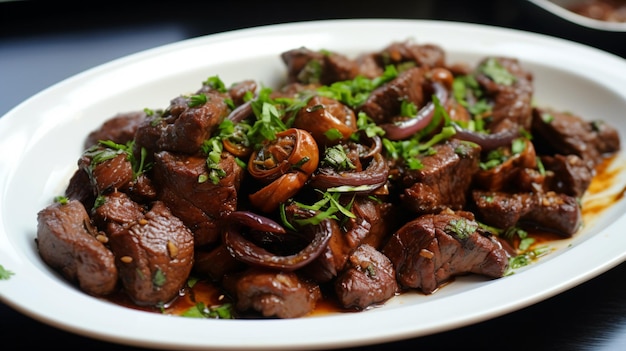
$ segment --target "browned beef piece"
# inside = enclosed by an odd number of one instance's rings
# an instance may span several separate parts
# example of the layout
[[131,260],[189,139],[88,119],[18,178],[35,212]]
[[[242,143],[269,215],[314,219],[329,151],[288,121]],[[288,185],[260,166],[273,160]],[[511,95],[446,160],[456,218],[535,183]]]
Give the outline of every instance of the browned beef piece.
[[40,211],[37,216],[38,225],[36,243],[41,257],[47,265],[61,273],[67,280],[77,283],[82,291],[95,296],[101,296],[110,294],[115,290],[118,280],[118,271],[116,267],[114,255],[103,243],[105,236],[97,231],[90,221],[88,214],[81,202],[76,200],[71,200],[66,204],[55,203]]
[[[244,97],[248,92],[255,93],[257,86],[256,81],[252,80],[244,80],[234,84],[228,88],[226,94],[223,98],[230,98],[235,106],[238,106],[244,103]],[[205,93],[209,94],[214,93],[218,93],[215,88],[205,84],[203,84],[201,88],[196,92],[197,94],[201,93]]]
[[481,189],[492,191],[503,191],[518,190],[521,185],[520,178],[524,176],[521,174],[526,169],[536,169],[537,166],[535,150],[531,141],[526,138],[525,143],[526,146],[523,151],[517,154],[512,154],[509,147],[506,151],[508,158],[503,162],[495,167],[488,169],[479,169],[474,176],[474,184]]
[[366,113],[370,117],[377,123],[383,123],[390,122],[400,115],[402,101],[409,102],[421,107],[425,100],[423,90],[423,86],[425,79],[424,75],[426,71],[420,68],[411,68],[401,73],[393,80],[379,87],[373,91],[359,110]]
[[233,257],[226,246],[221,244],[216,247],[209,250],[197,249],[195,253],[194,271],[200,273],[201,275],[209,277],[212,281],[219,282],[225,275],[240,271],[246,267],[245,264]]
[[193,265],[194,253],[193,233],[161,202],[157,200],[145,217],[124,230],[113,232],[109,239],[110,246],[115,255],[121,281],[125,291],[132,300],[138,305],[156,305],[160,303],[166,303],[177,297],[180,290],[186,282]]
[[294,83],[290,83],[282,86],[278,89],[273,90],[270,95],[271,99],[284,98],[293,98],[300,94],[309,92],[314,93],[316,89],[321,86],[318,84],[308,84]]
[[364,309],[374,304],[381,303],[394,296],[398,289],[396,278],[395,270],[389,258],[370,245],[365,244],[359,246],[349,257],[345,270],[339,275],[334,284],[335,292],[339,301],[343,307],[350,308]]
[[355,214],[356,218],[348,218],[343,226],[345,229],[345,238],[347,243],[352,250],[362,244],[367,244],[377,249],[379,249],[385,239],[395,228],[397,213],[397,209],[390,203],[381,201],[365,196],[357,196],[350,208],[352,213]]
[[199,181],[201,175],[207,175],[206,159],[203,157],[178,154],[162,151],[155,155],[154,174],[154,180],[160,190],[159,198],[171,208],[174,214],[178,217],[193,231],[196,238],[196,246],[217,242],[220,237],[219,219],[225,214],[237,209],[237,196],[243,175],[243,169],[237,163],[234,157],[228,153],[223,153],[219,165],[226,175],[216,185],[209,179],[203,182]]
[[109,194],[103,196],[104,202],[92,210],[92,219],[96,226],[110,235],[126,228],[131,225],[140,221],[144,216],[144,208],[140,205],[132,200],[127,194],[118,191],[114,191]]
[[325,283],[335,278],[344,267],[347,260],[348,256],[352,249],[348,243],[345,233],[343,232],[335,220],[331,220],[333,232],[326,248],[318,258],[301,269],[301,271],[309,277],[320,283]]
[[616,129],[600,121],[587,121],[574,114],[547,109],[534,108],[533,115],[532,131],[537,148],[544,154],[552,155],[557,154],[567,155],[572,154],[579,156],[591,171],[602,161],[604,156],[612,154],[620,150],[620,139]]
[[133,200],[142,203],[150,202],[157,199],[158,194],[158,190],[154,185],[152,179],[145,173],[141,173],[135,177],[132,181],[126,184],[121,190],[128,194]]
[[83,203],[86,208],[90,208],[93,206],[96,196],[95,190],[91,183],[90,175],[83,169],[79,167],[73,174],[70,179],[67,187],[64,194],[67,198],[77,200]]
[[317,84],[328,85],[338,81],[350,80],[356,77],[359,72],[359,67],[356,62],[339,53],[329,52],[315,51],[302,47],[303,48],[292,49],[281,54],[281,57],[287,68],[287,83]]
[[424,168],[417,170],[406,170],[400,181],[405,190],[400,196],[402,203],[410,210],[417,213],[435,213],[447,208],[458,210],[465,206],[468,193],[474,174],[479,170],[480,152],[480,147],[474,144],[461,141],[453,139],[443,143],[432,146],[435,152],[419,157]]
[[392,43],[381,51],[374,54],[375,58],[379,66],[384,67],[388,65],[397,65],[408,62],[414,63],[419,67],[431,68],[438,67],[445,67],[446,55],[444,50],[439,46],[431,44],[418,44],[412,41],[408,40],[401,42],[396,42]]
[[563,193],[578,198],[582,197],[588,188],[593,178],[593,173],[579,156],[571,154],[566,156],[558,154],[553,156],[542,156],[541,161],[546,171],[545,184],[545,188],[558,193]]
[[482,64],[488,60],[494,59],[511,74],[516,78],[512,84],[504,84],[495,81],[478,69],[475,72],[476,79],[486,92],[486,96],[492,99],[494,104],[492,111],[492,122],[488,125],[488,129],[492,132],[497,132],[505,129],[522,127],[526,130],[530,130],[532,119],[532,99],[534,90],[532,73],[523,69],[520,63],[517,59],[504,57],[487,57],[480,63]]
[[550,230],[567,237],[573,235],[580,227],[582,220],[580,205],[575,197],[550,191],[546,192],[516,193],[490,192],[473,190],[473,200],[477,210],[476,215],[481,221],[491,226],[504,229],[517,225],[532,225],[546,230]]
[[194,235],[194,244],[199,247],[215,243],[220,240],[221,230],[220,224],[218,220],[209,216],[199,208],[193,205],[189,200],[177,193],[175,193],[169,188],[165,188],[160,190],[159,199],[167,204],[172,210],[177,217],[181,219],[186,226],[191,230]]
[[257,311],[265,317],[292,318],[302,317],[313,311],[317,302],[321,297],[321,291],[318,285],[306,279],[299,277],[296,273],[251,268],[243,272],[225,277],[224,282],[225,288],[233,294],[237,310],[244,312],[250,310]]
[[[115,156],[104,160],[98,163],[91,156],[83,155],[78,161],[78,169],[71,178],[65,193],[68,198],[75,199],[82,201],[85,206],[91,207],[96,196],[117,189],[127,186],[133,179],[134,175],[132,166],[125,153],[120,153]],[[103,147],[98,150],[103,150]]]
[[89,164],[81,164],[81,167],[88,172],[87,167],[91,168],[90,174],[92,183],[95,187],[97,194],[102,194],[106,192],[124,187],[133,180],[134,175],[131,162],[127,159],[127,155],[125,153],[121,153],[113,158],[94,165],[91,159]]
[[377,59],[376,54],[372,53],[366,53],[358,56],[355,60],[359,68],[359,75],[371,79],[381,76],[384,72],[384,67],[380,65]]
[[253,95],[256,91],[258,86],[255,80],[245,80],[232,85],[228,90],[228,93],[234,104],[238,106],[244,103],[244,98],[248,92],[253,93]]
[[100,127],[90,133],[87,137],[84,143],[84,148],[87,149],[92,146],[98,144],[99,141],[105,141],[109,140],[119,144],[125,144],[128,142],[133,140],[136,131],[141,122],[143,122],[146,117],[146,113],[143,111],[132,111],[134,112],[121,113],[114,116],[105,121]]
[[426,214],[408,222],[393,235],[382,251],[392,262],[396,271],[397,280],[401,288],[409,288],[418,289],[427,294],[433,293],[442,284],[448,281],[455,276],[471,273],[478,274],[493,278],[502,277],[508,266],[509,256],[498,240],[491,236],[482,234],[472,214],[468,212],[456,212],[447,211],[437,214]]
[[229,113],[230,109],[224,100],[229,96],[215,91],[204,93],[206,97],[206,103],[194,104],[193,97],[179,97],[172,100],[165,115],[147,118],[138,128],[135,137],[136,154],[142,146],[147,150],[149,155],[157,151],[162,150],[192,154],[197,153],[204,141],[209,138],[219,125]]

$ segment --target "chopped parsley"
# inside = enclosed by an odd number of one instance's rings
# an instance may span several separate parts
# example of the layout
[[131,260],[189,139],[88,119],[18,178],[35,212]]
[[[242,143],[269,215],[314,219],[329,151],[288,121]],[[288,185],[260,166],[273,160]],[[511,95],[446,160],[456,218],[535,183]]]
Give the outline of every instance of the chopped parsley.
[[94,169],[98,164],[114,158],[121,154],[125,154],[127,159],[131,164],[134,178],[135,180],[138,176],[152,168],[152,163],[146,163],[147,151],[143,146],[140,151],[140,158],[136,159],[134,152],[134,140],[129,141],[125,144],[118,144],[110,140],[100,140],[99,143],[91,147],[83,154],[91,158],[90,169]]
[[212,76],[207,78],[203,83],[205,85],[217,91],[222,93],[226,93],[227,91],[226,87],[223,81],[216,75],[217,76]]
[[515,83],[516,77],[513,75],[493,57],[488,59],[480,65],[478,69],[484,74],[486,75],[497,84],[505,85],[509,86]]
[[7,270],[4,266],[0,265],[0,280],[6,280],[10,279],[11,276],[15,274],[15,273],[9,270]]
[[489,170],[498,167],[512,157],[521,153],[525,150],[527,141],[525,138],[517,138],[512,141],[510,148],[502,147],[489,151],[484,159],[480,163],[479,165],[482,170]]
[[[365,133],[367,137],[371,138],[375,136],[383,136],[386,132],[379,126],[364,112],[359,112],[357,115],[357,129]],[[358,133],[353,133],[353,136],[358,136]]]
[[470,221],[469,219],[462,218],[455,220],[451,220],[445,228],[446,232],[454,235],[462,240],[469,238],[478,228],[478,224],[474,221]]
[[65,196],[58,196],[54,197],[54,202],[63,205],[67,204],[69,201],[69,199]]
[[[293,221],[300,226],[312,225],[316,225],[327,219],[332,219],[339,220],[339,214],[342,214],[346,218],[357,218],[350,210],[354,197],[347,206],[342,205],[338,200],[342,193],[335,192],[337,193],[327,192],[322,193],[322,198],[312,205],[308,205],[300,202],[295,202],[296,205],[304,209],[312,210],[318,212],[313,216],[308,218],[294,219]],[[284,213],[284,206],[281,206],[281,218],[286,227],[291,228],[295,228],[292,224],[288,222]]]
[[331,147],[326,148],[324,153],[324,157],[321,162],[322,166],[327,166],[332,168],[338,171],[342,171],[351,170],[355,169],[356,167],[351,161],[348,157],[343,146],[338,144]]
[[473,121],[476,125],[471,129],[479,131],[483,130],[484,118],[491,115],[492,111],[492,105],[484,96],[484,94],[480,86],[473,75],[462,75],[455,77],[453,84],[453,95],[458,103],[467,109],[473,117]]
[[535,249],[526,251],[514,257],[509,260],[509,265],[506,272],[505,272],[504,276],[508,276],[514,273],[515,270],[521,268],[530,264],[537,259],[542,256],[548,253],[551,249],[547,246],[543,246]]
[[191,318],[223,319],[234,319],[234,310],[232,304],[228,303],[216,306],[206,306],[204,303],[200,302],[195,305],[182,313],[181,316]]
[[317,89],[319,95],[335,99],[353,108],[355,108],[363,104],[369,96],[373,90],[394,79],[398,76],[398,72],[393,65],[388,65],[382,75],[373,79],[370,79],[363,76],[358,76],[351,80],[341,81],[333,83],[327,86],[322,86]]
[[188,104],[187,102],[188,107],[196,107],[201,106],[207,103],[208,99],[208,97],[204,94],[196,94],[190,96],[189,99]]
[[159,287],[163,286],[166,282],[166,277],[163,271],[159,268],[157,268],[152,278],[152,282],[154,286]]
[[248,137],[252,145],[260,145],[266,140],[276,140],[276,134],[289,128],[282,120],[285,113],[285,106],[289,104],[293,100],[280,100],[270,98],[271,88],[262,88],[258,97],[251,104],[252,109],[257,119],[251,127],[248,133]]
[[218,184],[221,178],[226,177],[226,172],[221,168],[220,164],[221,156],[223,149],[222,137],[218,135],[204,141],[201,147],[202,152],[206,155],[206,165],[208,170],[208,174],[203,174],[199,176],[198,181],[200,184],[210,179],[213,184]]

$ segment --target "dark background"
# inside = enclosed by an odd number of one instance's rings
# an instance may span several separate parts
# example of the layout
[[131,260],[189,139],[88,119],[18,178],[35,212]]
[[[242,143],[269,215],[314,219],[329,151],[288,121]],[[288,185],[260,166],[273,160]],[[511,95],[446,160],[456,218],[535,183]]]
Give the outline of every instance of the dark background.
[[[413,1],[390,0],[334,1],[197,1],[178,0],[167,2],[84,1],[80,3],[61,1],[0,1],[0,116],[28,98],[51,85],[80,72],[119,57],[184,39],[248,27],[297,21],[351,18],[380,18],[431,19],[477,23],[525,30],[573,40],[626,58],[626,33],[605,33],[577,27],[550,15],[526,1],[469,1],[465,0]],[[382,348],[435,350],[451,348],[525,350],[626,350],[626,264],[622,263],[604,274],[564,293],[519,311],[481,323],[447,332],[409,340],[361,348],[357,350],[377,350]],[[31,319],[0,303],[0,344],[3,350],[54,346],[69,350],[131,350],[135,348],[89,339],[59,330]]]

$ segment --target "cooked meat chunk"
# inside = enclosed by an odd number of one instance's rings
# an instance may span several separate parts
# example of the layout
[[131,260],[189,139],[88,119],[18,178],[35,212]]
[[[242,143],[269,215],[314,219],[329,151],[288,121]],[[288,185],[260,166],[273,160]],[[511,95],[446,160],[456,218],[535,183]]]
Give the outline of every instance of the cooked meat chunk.
[[70,179],[68,185],[65,190],[64,195],[69,199],[77,200],[83,203],[86,208],[90,208],[92,207],[96,197],[91,181],[89,174],[79,167],[73,174]]
[[142,173],[137,175],[133,180],[120,189],[128,194],[135,201],[143,203],[147,203],[157,199],[158,191],[154,185],[151,177],[149,177],[146,173]]
[[[491,132],[495,133],[504,129],[521,127],[529,131],[532,123],[532,99],[534,90],[532,82],[533,78],[531,73],[523,69],[518,59],[503,57],[487,57],[478,65],[474,73],[477,81],[483,88],[487,96],[493,101],[492,116],[492,120],[488,127]],[[497,80],[496,77],[502,77],[502,73],[488,73],[495,71],[504,71],[509,73],[512,79]]]
[[407,63],[414,63],[416,66],[429,68],[440,67],[444,67],[445,63],[446,55],[444,51],[440,46],[431,44],[419,44],[409,40],[405,41],[392,43],[381,51],[373,54],[379,66],[384,67],[391,64],[396,65]]
[[285,272],[251,268],[246,271],[238,274],[225,277],[225,286],[233,295],[236,302],[236,308],[240,311],[244,312],[251,309],[260,313],[265,317],[292,318],[302,317],[313,311],[317,302],[321,297],[321,291],[318,285],[300,277],[295,272]]
[[420,157],[423,168],[415,170],[407,170],[400,181],[405,190],[400,196],[402,202],[410,211],[418,213],[435,213],[447,208],[458,210],[462,209],[465,204],[473,177],[479,168],[480,146],[453,139],[444,143],[433,146],[434,152]]
[[425,79],[424,75],[425,71],[419,68],[411,68],[401,73],[393,80],[379,87],[372,92],[365,102],[358,110],[365,113],[377,123],[391,122],[393,118],[400,116],[402,102],[412,103],[416,106],[422,106],[424,101],[423,86]]
[[[226,90],[227,97],[231,99],[235,107],[244,103],[244,98],[247,93],[255,93],[257,86],[256,81],[252,80],[244,80],[234,84]],[[204,93],[204,94],[219,93],[221,88],[225,89],[227,88],[223,87],[215,86],[212,81],[209,80],[204,82],[201,88],[196,92],[197,94]]]
[[84,143],[84,149],[87,149],[92,146],[98,144],[99,141],[105,141],[109,140],[119,144],[125,144],[134,139],[134,136],[138,127],[146,117],[146,113],[143,111],[132,111],[134,112],[121,113],[114,116],[107,120],[97,129],[92,131],[87,137]]
[[287,68],[288,83],[317,84],[327,85],[338,81],[342,81],[352,79],[359,73],[359,67],[357,63],[343,55],[333,52],[328,52],[314,51],[303,47],[283,52],[281,57]]
[[142,206],[130,199],[128,195],[122,192],[115,191],[102,197],[103,201],[100,205],[93,209],[92,214],[92,220],[100,229],[106,232],[109,236],[118,231],[122,230],[144,218],[144,209]]
[[590,170],[594,169],[603,159],[606,154],[612,154],[620,150],[620,139],[616,129],[600,121],[587,121],[576,115],[566,112],[560,112],[553,109],[546,109],[534,108],[533,113],[532,133],[536,136],[537,148],[544,154],[551,155],[558,154],[567,155],[571,154],[579,156]]
[[566,156],[558,154],[553,156],[542,156],[541,161],[546,171],[546,175],[545,179],[546,189],[578,198],[582,197],[591,183],[593,176],[593,170],[590,170],[579,156],[571,154]]
[[505,229],[519,224],[525,224],[553,231],[567,237],[573,235],[579,228],[582,222],[582,217],[579,203],[576,198],[568,195],[551,192],[513,193],[490,192],[475,190],[472,197],[476,207],[476,216],[485,223],[492,226]]
[[518,153],[513,153],[510,148],[500,148],[493,152],[501,157],[506,154],[506,160],[491,168],[478,170],[474,176],[474,185],[481,189],[493,191],[516,191],[520,189],[521,184],[520,179],[524,175],[520,174],[527,169],[537,169],[536,154],[532,142],[526,139],[519,139],[524,141],[524,150]]
[[196,250],[195,253],[194,271],[208,277],[213,281],[220,282],[224,276],[244,269],[246,265],[232,256],[229,251],[226,245],[221,244],[216,247],[209,250],[202,248]]
[[66,197],[81,201],[86,207],[91,208],[97,196],[113,190],[128,186],[133,180],[134,176],[132,165],[128,159],[125,153],[99,146],[94,146],[78,160],[78,168],[71,178],[65,192]]
[[[87,151],[78,161],[79,171],[85,172],[88,176],[92,193],[97,196],[112,190],[121,188],[126,186],[133,180],[134,176],[132,165],[126,153],[115,150],[102,146],[95,146]],[[76,179],[71,180],[80,182],[77,186],[85,185],[81,177],[76,175]]]
[[[205,140],[209,139],[212,134],[231,110],[225,102],[227,95],[212,91],[207,93],[202,93],[188,97],[179,97],[172,100],[167,110],[169,114],[162,116],[157,115],[146,119],[138,128],[135,137],[135,144],[136,152],[142,147],[146,149],[149,155],[155,152],[162,150],[192,154],[197,153]],[[194,97],[205,96],[206,102],[201,98]]]
[[152,208],[146,213],[145,217],[126,229],[112,234],[109,241],[111,248],[115,255],[121,281],[125,291],[134,302],[139,305],[154,305],[168,302],[176,297],[187,280],[193,264],[193,235],[189,230],[162,202],[155,202]]
[[38,225],[36,243],[41,258],[52,268],[58,271],[67,279],[78,284],[81,290],[89,294],[97,296],[108,295],[115,290],[118,280],[118,271],[115,265],[114,255],[103,243],[107,238],[93,226],[87,212],[81,202],[71,199],[67,204],[55,203],[40,211],[37,216]]
[[345,238],[349,247],[353,249],[362,244],[368,244],[377,249],[379,249],[387,236],[394,230],[395,220],[398,216],[395,212],[396,208],[393,204],[376,200],[366,196],[360,196],[355,198],[350,211],[355,214],[355,218],[348,218],[344,224],[345,232]]
[[454,276],[472,273],[483,275],[492,278],[502,277],[508,266],[508,254],[496,239],[488,235],[483,235],[479,230],[478,224],[471,213],[465,212],[454,213],[448,211],[437,214],[431,214],[423,215],[407,223],[395,233],[384,247],[382,251],[392,262],[396,271],[398,282],[401,288],[409,288],[418,289],[427,294],[433,293],[442,284],[448,281]]
[[154,180],[161,192],[159,196],[178,217],[193,231],[196,238],[196,246],[216,242],[220,235],[219,220],[224,214],[237,209],[237,196],[244,170],[237,163],[234,157],[228,153],[223,153],[219,165],[226,175],[215,185],[210,178],[205,181],[200,181],[202,176],[208,177],[208,170],[206,164],[206,158],[162,151],[155,155],[155,175]]
[[394,267],[388,257],[369,245],[365,244],[359,246],[349,257],[346,268],[335,281],[335,292],[339,301],[343,307],[350,308],[364,309],[372,305],[383,302],[394,296],[398,289]]
[[[329,241],[326,247],[320,255],[312,262],[302,268],[301,271],[306,275],[319,283],[325,283],[330,281],[337,276],[339,272],[343,269],[347,260],[348,256],[352,249],[347,241],[346,236],[339,225],[336,220],[331,220],[330,223],[332,229],[332,233]],[[287,206],[286,211],[290,211],[294,206]]]

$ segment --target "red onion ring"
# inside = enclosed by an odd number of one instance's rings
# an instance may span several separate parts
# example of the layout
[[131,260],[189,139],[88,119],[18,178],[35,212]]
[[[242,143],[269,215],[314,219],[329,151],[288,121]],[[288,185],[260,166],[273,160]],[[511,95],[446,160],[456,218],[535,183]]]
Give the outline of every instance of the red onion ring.
[[504,129],[496,133],[490,134],[481,133],[464,129],[456,124],[453,124],[456,132],[452,138],[472,142],[477,144],[482,147],[482,151],[490,151],[503,146],[507,146],[511,144],[513,140],[519,136],[519,131],[515,128]]
[[285,229],[279,224],[273,220],[269,218],[259,215],[249,211],[233,211],[223,216],[223,219],[233,222],[233,221],[245,226],[250,227],[257,230],[269,232],[282,234],[286,233]]
[[[250,264],[263,267],[292,271],[300,268],[308,264],[317,258],[325,250],[333,232],[330,220],[326,219],[315,226],[314,236],[308,245],[303,249],[295,254],[284,256],[276,255],[257,245],[244,237],[240,232],[241,224],[230,222],[223,235],[223,241],[232,256],[241,261]],[[231,214],[227,216],[229,219],[242,218],[246,221],[251,221],[254,223],[269,223],[273,221],[261,216],[249,213],[239,214]],[[260,218],[253,219],[255,216]]]
[[240,122],[244,120],[249,116],[253,114],[252,105],[251,106],[252,100],[250,100],[235,108],[226,118],[236,123]]
[[336,172],[330,168],[320,168],[318,173],[314,173],[310,181],[310,185],[315,188],[321,189],[325,189],[342,186],[352,186],[356,187],[366,185],[370,186],[364,192],[370,192],[387,183],[389,172],[388,164],[380,153],[375,153],[367,168],[360,172]]
[[[390,123],[379,125],[385,132],[385,137],[391,140],[402,140],[410,137],[427,126],[431,122],[434,115],[435,105],[433,101],[430,101],[420,109],[415,117],[395,123]],[[434,91],[434,94],[442,104],[448,99],[448,93],[443,84],[439,82],[431,82],[431,85]]]

